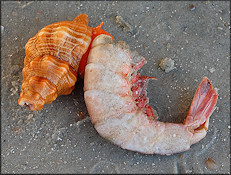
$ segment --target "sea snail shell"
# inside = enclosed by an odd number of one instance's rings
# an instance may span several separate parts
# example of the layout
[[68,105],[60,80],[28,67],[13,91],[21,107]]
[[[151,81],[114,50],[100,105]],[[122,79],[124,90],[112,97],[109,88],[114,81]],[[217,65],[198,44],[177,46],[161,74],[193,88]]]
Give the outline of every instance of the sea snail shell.
[[24,60],[23,79],[20,96],[18,100],[19,105],[23,105],[27,106],[32,110],[41,110],[45,103],[50,103],[56,99],[58,95],[67,95],[71,93],[77,80],[77,74],[80,61],[83,55],[87,50],[91,42],[92,28],[88,24],[89,20],[87,14],[80,14],[72,21],[64,21],[51,24],[41,29],[34,37],[30,38],[25,46],[26,56]]

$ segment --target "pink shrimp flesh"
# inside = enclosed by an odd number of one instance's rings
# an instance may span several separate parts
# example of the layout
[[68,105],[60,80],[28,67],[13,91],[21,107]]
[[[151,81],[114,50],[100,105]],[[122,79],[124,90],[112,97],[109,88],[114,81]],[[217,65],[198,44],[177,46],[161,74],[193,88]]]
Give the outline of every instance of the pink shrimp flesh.
[[85,101],[92,123],[99,134],[113,143],[125,149],[135,151],[146,154],[157,154],[168,155],[189,150],[191,145],[197,143],[206,136],[209,123],[209,119],[215,107],[217,101],[218,95],[216,91],[212,86],[207,77],[204,77],[197,90],[186,118],[182,124],[175,123],[161,122],[156,120],[151,107],[148,104],[148,100],[146,91],[147,85],[149,79],[155,79],[154,77],[140,76],[138,71],[147,61],[135,52],[131,52],[126,44],[122,42],[114,43],[109,35],[102,35],[96,37],[92,43],[92,46],[85,71],[84,84],[84,95]]

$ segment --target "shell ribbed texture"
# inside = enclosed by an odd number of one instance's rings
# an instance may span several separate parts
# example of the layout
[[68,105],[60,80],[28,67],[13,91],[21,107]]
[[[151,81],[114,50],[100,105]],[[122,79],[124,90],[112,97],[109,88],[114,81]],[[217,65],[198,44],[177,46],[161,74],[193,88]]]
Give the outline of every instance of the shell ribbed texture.
[[38,110],[42,109],[45,103],[49,103],[56,99],[58,95],[67,95],[71,93],[77,80],[77,73],[80,61],[83,55],[87,50],[91,41],[92,29],[88,25],[89,20],[86,14],[81,14],[72,21],[64,21],[51,24],[41,29],[34,37],[30,38],[25,46],[26,56],[24,60],[23,78],[23,82],[20,95],[18,102],[21,105],[26,105],[32,110]]

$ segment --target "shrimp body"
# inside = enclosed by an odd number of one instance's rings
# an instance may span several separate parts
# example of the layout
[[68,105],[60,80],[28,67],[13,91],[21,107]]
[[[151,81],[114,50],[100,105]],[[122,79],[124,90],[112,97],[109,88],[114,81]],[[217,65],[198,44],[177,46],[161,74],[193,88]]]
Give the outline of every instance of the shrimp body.
[[168,155],[189,150],[191,145],[196,143],[205,137],[209,123],[209,118],[213,111],[216,104],[218,95],[208,79],[204,77],[195,94],[193,101],[186,118],[182,124],[162,122],[155,120],[152,109],[148,104],[148,100],[146,92],[147,84],[150,77],[139,75],[138,71],[146,62],[144,58],[136,53],[130,51],[127,45],[123,42],[113,43],[111,37],[103,34],[96,37],[92,43],[85,72],[84,83],[84,95],[85,101],[92,123],[99,134],[113,143],[125,149],[135,151],[146,154],[157,154]]

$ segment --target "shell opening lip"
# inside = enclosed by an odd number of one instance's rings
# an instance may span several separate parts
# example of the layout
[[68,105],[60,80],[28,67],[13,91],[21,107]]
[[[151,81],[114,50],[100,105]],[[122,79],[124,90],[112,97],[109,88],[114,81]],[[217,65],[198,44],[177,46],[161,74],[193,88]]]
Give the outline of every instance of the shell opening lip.
[[22,106],[28,107],[30,110],[35,110],[34,105],[33,104],[28,102],[23,101],[20,103],[18,103]]
[[23,106],[28,107],[31,109],[33,109],[33,105],[26,102],[25,101]]

